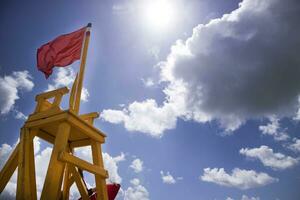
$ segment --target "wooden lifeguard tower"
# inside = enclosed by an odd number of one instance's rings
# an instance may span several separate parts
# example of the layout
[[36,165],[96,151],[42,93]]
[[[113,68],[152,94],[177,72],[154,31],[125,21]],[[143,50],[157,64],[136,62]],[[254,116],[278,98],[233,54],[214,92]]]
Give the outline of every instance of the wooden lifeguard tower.
[[[69,199],[69,191],[71,186],[75,183],[83,200],[89,199],[88,192],[85,183],[81,174],[81,170],[85,170],[95,175],[95,179],[97,195],[98,200],[108,200],[106,181],[108,177],[108,172],[104,169],[101,146],[105,141],[106,135],[98,129],[94,127],[93,123],[94,119],[99,117],[99,114],[95,112],[86,114],[79,114],[80,99],[89,38],[89,33],[85,37],[80,67],[80,71],[74,82],[70,96],[69,108],[65,110],[60,109],[60,104],[63,96],[69,92],[69,88],[65,87],[37,95],[36,100],[37,104],[34,112],[28,118],[21,129],[20,140],[13,152],[0,172],[0,194],[3,190],[17,167],[18,169],[16,199],[31,200],[37,199],[33,140],[35,136],[53,144],[53,148],[43,188],[41,195],[41,199],[47,200],[62,199]],[[93,163],[90,163],[79,158],[73,154],[75,147],[91,146]],[[53,99],[52,103],[49,99]]]

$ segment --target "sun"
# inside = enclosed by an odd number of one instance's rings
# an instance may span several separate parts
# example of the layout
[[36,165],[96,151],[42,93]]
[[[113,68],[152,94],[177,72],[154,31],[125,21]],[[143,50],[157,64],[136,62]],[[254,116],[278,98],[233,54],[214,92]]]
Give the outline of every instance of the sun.
[[151,0],[153,1],[149,1],[144,5],[143,14],[144,14],[146,23],[152,28],[158,29],[163,30],[161,29],[166,29],[173,25],[176,16],[175,15],[175,8],[174,4],[170,3],[170,1],[166,0]]

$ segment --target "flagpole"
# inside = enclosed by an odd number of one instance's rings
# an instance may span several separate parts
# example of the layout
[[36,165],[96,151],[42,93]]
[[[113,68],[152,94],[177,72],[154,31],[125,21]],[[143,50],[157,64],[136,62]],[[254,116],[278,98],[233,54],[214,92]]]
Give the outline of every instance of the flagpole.
[[[76,89],[73,90],[74,89],[72,88],[72,92],[73,94],[70,95],[74,97],[70,97],[72,98],[76,97],[75,98],[74,104],[71,108],[77,115],[79,112],[81,96],[84,75],[86,62],[87,56],[88,47],[90,38],[90,30],[92,26],[92,25],[90,22],[87,26],[84,39],[84,43],[82,51],[80,67],[80,69],[79,73],[74,82],[73,87],[76,86]],[[73,91],[76,93],[74,95]]]

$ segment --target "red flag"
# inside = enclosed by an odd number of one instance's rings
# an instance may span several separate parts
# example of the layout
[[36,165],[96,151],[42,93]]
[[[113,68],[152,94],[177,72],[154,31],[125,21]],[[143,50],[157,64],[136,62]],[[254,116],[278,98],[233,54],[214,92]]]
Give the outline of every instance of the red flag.
[[71,33],[62,35],[47,43],[41,46],[37,51],[37,65],[38,69],[44,73],[47,79],[51,75],[54,67],[64,67],[71,64],[75,61],[80,59],[81,55],[81,51],[86,30],[87,27],[85,27]]
[[[107,184],[107,190],[108,196],[108,200],[114,200],[117,195],[118,192],[120,188],[120,184],[112,183],[114,184]],[[96,190],[96,188],[94,188],[90,190],[94,191],[93,192],[89,197],[90,200],[96,200],[97,198],[97,192],[95,192]],[[79,200],[82,200],[82,198],[79,198]]]

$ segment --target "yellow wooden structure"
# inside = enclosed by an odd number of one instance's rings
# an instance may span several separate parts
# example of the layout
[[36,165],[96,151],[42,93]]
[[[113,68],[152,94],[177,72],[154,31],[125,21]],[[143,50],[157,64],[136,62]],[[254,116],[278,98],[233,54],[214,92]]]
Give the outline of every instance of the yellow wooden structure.
[[[0,172],[0,192],[2,192],[16,169],[18,169],[16,199],[31,200],[37,199],[33,140],[35,136],[53,144],[53,148],[41,196],[43,200],[69,199],[69,191],[71,186],[75,183],[83,200],[89,199],[87,188],[79,170],[85,170],[95,175],[95,179],[97,195],[97,200],[107,200],[108,198],[105,178],[108,178],[108,174],[103,165],[101,146],[105,141],[106,135],[98,129],[93,126],[94,119],[99,117],[99,114],[95,112],[86,114],[79,114],[79,109],[81,92],[85,65],[88,45],[90,35],[88,31],[85,37],[79,75],[75,79],[70,96],[69,109],[63,110],[59,107],[63,96],[69,92],[69,88],[65,87],[56,90],[43,93],[36,96],[36,100],[37,104],[34,113],[30,115],[21,130],[20,136],[20,140],[13,152]],[[90,163],[79,158],[73,154],[75,147],[91,146],[93,163]]]

